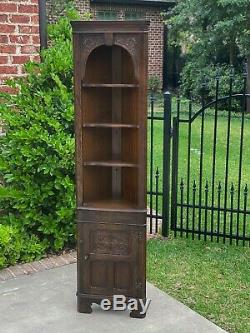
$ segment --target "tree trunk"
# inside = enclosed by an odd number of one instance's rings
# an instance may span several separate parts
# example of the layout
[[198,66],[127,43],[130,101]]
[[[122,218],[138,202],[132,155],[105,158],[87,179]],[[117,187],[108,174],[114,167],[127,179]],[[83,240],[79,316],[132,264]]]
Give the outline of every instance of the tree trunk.
[[234,54],[233,50],[234,52],[233,48],[233,44],[231,41],[229,49],[229,62],[232,67],[234,64]]
[[235,64],[236,48],[236,38],[234,37],[232,37],[230,42],[229,49],[229,62],[231,66],[234,66]]

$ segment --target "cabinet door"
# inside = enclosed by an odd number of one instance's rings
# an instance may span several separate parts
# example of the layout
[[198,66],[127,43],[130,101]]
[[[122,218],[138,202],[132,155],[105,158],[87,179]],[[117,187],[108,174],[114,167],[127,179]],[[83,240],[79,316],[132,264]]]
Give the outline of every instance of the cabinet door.
[[139,228],[143,231],[138,231],[138,227],[123,225],[116,225],[96,223],[79,223],[78,266],[79,271],[78,278],[79,288],[82,293],[86,294],[111,296],[115,294],[128,296],[139,297],[145,282],[140,280],[140,274],[138,274],[138,267],[144,267],[145,263],[138,263],[139,254],[145,247],[145,242],[143,241],[144,227]]

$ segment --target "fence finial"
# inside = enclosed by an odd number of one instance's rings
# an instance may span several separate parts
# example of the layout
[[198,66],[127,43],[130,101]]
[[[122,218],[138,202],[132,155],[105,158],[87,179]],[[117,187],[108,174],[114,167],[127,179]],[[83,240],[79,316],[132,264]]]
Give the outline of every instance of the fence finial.
[[180,94],[180,90],[178,90],[177,93],[177,97],[176,98],[177,102],[180,101],[180,96],[181,98]]
[[244,195],[247,196],[248,194],[248,185],[246,183],[244,190]]
[[208,87],[208,80],[206,75],[204,72],[202,82],[202,88],[205,89]]
[[234,72],[235,74],[234,67],[233,65],[230,65],[230,72],[229,76],[230,74],[230,79],[233,79],[234,77]]
[[153,91],[151,89],[150,95],[150,99],[151,103],[155,101],[155,95]]
[[215,76],[217,82],[218,80],[219,82],[220,76],[220,70],[219,66],[217,66],[216,71],[216,78]]

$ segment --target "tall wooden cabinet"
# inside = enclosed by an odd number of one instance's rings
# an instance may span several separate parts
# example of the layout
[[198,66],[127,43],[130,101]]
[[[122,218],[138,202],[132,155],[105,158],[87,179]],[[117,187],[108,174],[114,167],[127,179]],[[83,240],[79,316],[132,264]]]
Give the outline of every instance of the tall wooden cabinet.
[[[78,241],[78,286],[77,295],[79,312],[91,313],[91,303],[99,303],[104,298],[112,299],[112,295],[124,295],[128,298],[146,299],[145,272],[146,207],[146,145],[147,79],[148,21],[129,21],[125,22],[111,21],[98,21],[88,22],[72,21],[74,50],[76,163],[77,217]],[[139,312],[133,311],[130,316],[140,317]]]

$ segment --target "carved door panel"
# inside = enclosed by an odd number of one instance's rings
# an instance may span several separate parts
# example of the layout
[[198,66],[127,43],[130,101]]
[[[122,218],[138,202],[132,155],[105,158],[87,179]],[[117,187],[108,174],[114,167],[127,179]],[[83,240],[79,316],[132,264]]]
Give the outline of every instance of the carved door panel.
[[116,294],[117,295],[134,296],[139,295],[138,289],[141,285],[139,278],[137,269],[138,255],[138,232],[136,227],[123,225],[110,225],[98,223],[85,223],[81,225],[79,238],[82,243],[80,248],[79,259],[81,261],[80,266],[83,271],[79,282],[81,291],[85,294],[100,295],[104,295],[108,296]]

